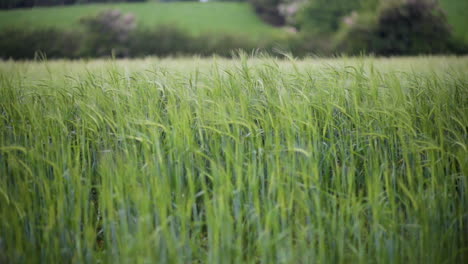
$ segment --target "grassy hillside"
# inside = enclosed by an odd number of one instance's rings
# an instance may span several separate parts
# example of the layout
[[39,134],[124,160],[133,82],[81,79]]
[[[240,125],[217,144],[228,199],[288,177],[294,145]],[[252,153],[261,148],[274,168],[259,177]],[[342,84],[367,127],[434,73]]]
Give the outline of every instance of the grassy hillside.
[[461,39],[464,39],[468,43],[468,29],[467,27],[468,23],[468,19],[466,13],[468,10],[468,0],[440,0],[441,5],[447,12],[448,19],[453,28],[455,35]]
[[197,33],[209,31],[232,33],[242,33],[254,36],[272,34],[280,34],[281,30],[268,25],[263,22],[257,17],[248,4],[244,3],[225,3],[221,2],[213,3],[183,2],[171,3],[136,3],[102,4],[81,5],[64,7],[35,8],[31,9],[20,9],[9,11],[0,11],[0,29],[13,26],[28,27],[41,27],[48,26],[64,28],[72,28],[76,26],[81,17],[95,14],[102,10],[110,8],[116,8],[125,12],[130,12],[136,15],[138,23],[144,26],[151,27],[160,24],[175,24],[188,30],[193,33]]

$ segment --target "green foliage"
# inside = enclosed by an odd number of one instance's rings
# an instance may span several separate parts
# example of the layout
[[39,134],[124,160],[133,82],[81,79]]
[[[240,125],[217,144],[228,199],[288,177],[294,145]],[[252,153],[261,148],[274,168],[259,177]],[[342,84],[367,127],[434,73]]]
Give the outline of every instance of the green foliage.
[[130,48],[133,56],[145,56],[149,55],[164,56],[177,55],[192,54],[197,52],[196,43],[194,37],[177,27],[169,25],[162,25],[152,30],[144,29],[140,29],[133,33],[131,36]]
[[447,41],[451,36],[450,27],[447,22],[444,12],[439,7],[436,1],[430,0],[405,0],[400,3],[396,1],[394,5],[384,6],[379,14],[375,31],[377,37],[376,42],[373,46],[378,47],[379,53],[388,54],[412,54],[420,52],[423,53],[442,52],[446,49]]
[[33,4],[33,0],[3,0],[1,1],[0,2],[0,9],[8,9],[18,7],[25,7],[30,6]]
[[361,7],[361,0],[309,0],[301,9],[297,15],[297,27],[304,31],[315,34],[322,33],[332,33],[338,31],[339,27],[344,16],[348,15],[353,11],[359,10]]
[[165,25],[152,30],[144,29],[140,29],[134,32],[131,37],[131,42],[129,43],[130,55],[134,57],[139,57],[151,55],[162,56],[174,56],[189,55],[210,56],[215,54],[221,56],[230,57],[237,50],[242,50],[249,52],[258,49],[264,50],[271,49],[276,41],[275,39],[266,39],[262,42],[255,42],[243,35],[223,34],[218,34],[206,33],[198,36],[194,36],[179,28],[171,25]]
[[410,54],[433,54],[435,53],[466,52],[461,44],[455,42],[452,36],[449,24],[447,22],[445,14],[435,1],[423,0],[405,0],[401,1],[384,2],[376,18],[372,19],[354,21],[341,44],[349,51],[356,53],[364,50],[378,54],[385,55]]
[[16,29],[12,28],[4,31],[0,31],[0,58],[9,59],[7,58],[20,59],[33,59],[38,55],[42,56],[45,55],[50,58],[77,58],[80,54],[80,50],[82,47],[82,36],[70,32],[66,32],[54,29],[42,29],[34,30]]
[[213,34],[205,34],[196,38],[196,40],[193,47],[196,47],[196,52],[194,53],[204,56],[208,56],[214,54],[220,55],[226,57],[232,57],[237,51],[242,50],[245,52],[251,53],[257,50],[260,50],[264,52],[271,52],[271,49],[276,42],[276,39],[266,38],[261,41],[254,41],[242,35]]
[[262,19],[263,20],[268,23],[277,26],[281,26],[285,24],[285,19],[279,12],[278,8],[279,4],[283,2],[282,0],[248,0],[248,1],[253,7],[255,11]]
[[84,17],[81,22],[85,27],[86,34],[84,34],[85,39],[84,46],[88,50],[84,53],[87,54],[91,53],[98,56],[107,55],[112,52],[117,56],[123,56],[128,55],[128,51],[126,47],[129,44],[132,31],[136,28],[135,17],[131,14],[124,14],[117,10],[104,10],[96,16]]
[[1,40],[0,45],[0,58],[7,59],[34,59],[38,53],[51,58],[72,58],[107,57],[111,56],[118,57],[171,56],[194,55],[206,56],[217,55],[229,57],[237,50],[243,50],[247,52],[251,52],[258,49],[266,52],[270,52],[281,43],[286,41],[282,39],[270,38],[265,38],[261,41],[254,41],[244,35],[206,33],[201,35],[195,36],[176,26],[170,25],[160,26],[153,29],[128,27],[128,24],[122,23],[126,16],[118,12],[111,14],[116,11],[107,11],[98,16],[83,19],[83,23],[86,27],[84,31],[64,31],[53,29],[32,30],[12,29],[0,33]]
[[467,58],[348,59],[291,61],[242,57],[237,60],[216,59],[77,61],[0,62],[0,260],[4,263],[318,263],[463,263],[467,258],[468,159],[467,155],[468,93]]

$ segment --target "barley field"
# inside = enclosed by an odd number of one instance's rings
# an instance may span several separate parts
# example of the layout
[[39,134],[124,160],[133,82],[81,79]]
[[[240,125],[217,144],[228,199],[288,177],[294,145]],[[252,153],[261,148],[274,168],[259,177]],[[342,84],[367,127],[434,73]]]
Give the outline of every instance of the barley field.
[[0,263],[462,263],[468,259],[468,57],[368,58],[350,58],[293,60],[240,54],[236,59],[205,58],[120,60],[0,62]]

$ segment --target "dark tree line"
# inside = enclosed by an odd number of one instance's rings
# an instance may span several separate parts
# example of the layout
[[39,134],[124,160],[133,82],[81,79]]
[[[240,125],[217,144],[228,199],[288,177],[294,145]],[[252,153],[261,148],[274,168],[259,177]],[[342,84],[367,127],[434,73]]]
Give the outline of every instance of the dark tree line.
[[143,2],[148,0],[0,0],[0,9],[24,8],[39,6],[49,6],[64,5],[68,5],[86,3],[94,3],[117,2]]

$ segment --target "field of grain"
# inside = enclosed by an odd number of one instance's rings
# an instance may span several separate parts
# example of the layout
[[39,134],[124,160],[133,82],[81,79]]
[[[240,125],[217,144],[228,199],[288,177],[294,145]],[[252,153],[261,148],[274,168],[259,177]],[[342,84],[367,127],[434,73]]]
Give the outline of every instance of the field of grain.
[[240,55],[235,61],[215,58],[68,61],[0,62],[0,263],[415,263],[461,263],[468,258],[468,154],[468,57],[428,57],[389,59],[365,58],[311,59],[296,61],[290,59],[256,58]]

